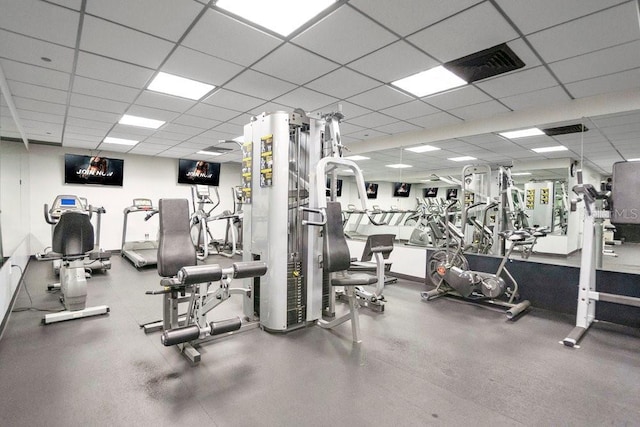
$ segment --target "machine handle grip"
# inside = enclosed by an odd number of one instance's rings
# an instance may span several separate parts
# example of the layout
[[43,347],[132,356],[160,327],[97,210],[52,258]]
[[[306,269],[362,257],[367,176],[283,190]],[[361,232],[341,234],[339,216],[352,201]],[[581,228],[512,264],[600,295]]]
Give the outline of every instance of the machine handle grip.
[[301,207],[299,208],[301,212],[307,212],[311,214],[316,214],[321,216],[321,220],[319,221],[305,220],[304,218],[302,221],[302,225],[320,226],[324,226],[326,223],[326,216],[324,210],[320,209],[316,209],[305,207]]
[[52,220],[51,216],[49,215],[49,211],[48,204],[45,203],[44,206],[44,214],[45,220],[48,224],[55,225],[56,223],[56,222]]

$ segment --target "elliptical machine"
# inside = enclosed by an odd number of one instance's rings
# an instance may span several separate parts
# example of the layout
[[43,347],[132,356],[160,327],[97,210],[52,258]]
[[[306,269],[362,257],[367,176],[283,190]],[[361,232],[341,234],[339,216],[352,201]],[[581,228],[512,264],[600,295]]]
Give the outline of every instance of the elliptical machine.
[[[434,252],[429,259],[427,265],[427,278],[436,288],[429,291],[421,292],[422,300],[429,301],[446,295],[459,297],[468,301],[485,303],[506,308],[506,315],[509,320],[514,319],[531,305],[527,299],[518,303],[514,302],[519,298],[517,282],[505,267],[515,247],[530,246],[534,244],[537,238],[547,234],[542,230],[516,230],[518,231],[508,230],[497,234],[502,238],[511,242],[511,246],[506,252],[496,272],[492,273],[469,270],[468,262],[463,253],[463,245],[462,241],[454,251],[448,248]],[[446,209],[447,211],[458,202],[453,199]]]

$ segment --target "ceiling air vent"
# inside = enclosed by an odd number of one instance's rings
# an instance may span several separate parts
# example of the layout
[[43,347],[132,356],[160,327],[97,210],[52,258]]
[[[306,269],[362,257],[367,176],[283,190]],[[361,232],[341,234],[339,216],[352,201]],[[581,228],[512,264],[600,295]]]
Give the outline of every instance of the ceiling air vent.
[[445,68],[452,72],[469,83],[477,81],[508,72],[524,67],[524,62],[504,43],[443,64]]
[[203,149],[203,151],[218,152],[222,153],[223,152],[232,151],[232,148],[230,148],[222,147],[218,145],[219,146],[211,146]]
[[589,129],[585,126],[581,124],[575,124],[571,125],[557,127],[544,129],[541,130],[547,135],[550,136],[562,135],[574,133],[579,133],[588,131]]

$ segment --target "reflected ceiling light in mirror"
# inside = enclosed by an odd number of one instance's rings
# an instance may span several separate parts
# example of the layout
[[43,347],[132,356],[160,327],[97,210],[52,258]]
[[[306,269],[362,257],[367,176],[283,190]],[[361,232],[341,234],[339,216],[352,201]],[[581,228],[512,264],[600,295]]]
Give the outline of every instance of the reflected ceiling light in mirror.
[[546,135],[543,131],[537,128],[528,128],[530,129],[525,129],[513,131],[499,133],[499,135],[509,139],[514,139],[528,137],[542,135]]
[[537,148],[533,148],[532,151],[539,153],[553,152],[564,151],[568,150],[568,148],[564,146],[558,145],[559,146],[541,147]]
[[220,152],[209,151],[203,150],[199,151],[198,150],[197,154],[214,156],[218,156],[224,154]]
[[447,159],[453,161],[457,162],[468,161],[477,160],[477,158],[469,156],[462,156],[460,157],[449,158]]
[[159,72],[149,85],[147,89],[153,91],[190,99],[195,100],[199,100],[216,86],[162,72]]
[[640,158],[630,158],[632,159],[627,159],[627,161],[631,162],[640,161]]
[[111,144],[122,145],[132,146],[136,145],[139,141],[135,140],[111,137],[105,137],[103,141],[105,143]]
[[411,151],[416,153],[420,153],[440,150],[441,148],[428,145],[421,145],[414,147],[406,148],[406,150]]
[[439,66],[393,82],[391,84],[408,92],[418,97],[422,97],[465,85],[468,83],[442,66]]
[[410,168],[413,166],[406,164],[389,164],[391,165],[386,165],[386,167],[398,169],[406,168]]
[[511,173],[511,176],[527,176],[531,175],[531,172],[514,172],[516,173]]
[[355,161],[366,160],[370,159],[369,157],[358,155],[351,155],[353,156],[343,157],[346,159]]
[[140,127],[153,129],[157,129],[165,123],[165,121],[158,120],[141,117],[130,115],[124,114],[118,123],[120,124]]
[[320,13],[335,2],[337,0],[308,0],[304,1],[292,0],[274,0],[270,1],[258,0],[218,0],[215,5],[216,6],[263,27],[273,31],[285,37]]

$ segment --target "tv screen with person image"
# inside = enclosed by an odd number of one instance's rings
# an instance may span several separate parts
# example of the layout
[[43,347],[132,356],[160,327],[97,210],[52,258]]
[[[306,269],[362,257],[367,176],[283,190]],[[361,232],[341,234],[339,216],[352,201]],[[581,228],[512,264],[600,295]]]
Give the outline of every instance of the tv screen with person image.
[[365,184],[367,199],[375,199],[377,198],[378,190],[378,185],[377,183],[369,182],[365,182]]
[[401,182],[398,182],[394,183],[394,188],[393,197],[409,197],[411,187],[410,183]]
[[220,163],[216,163],[197,160],[179,159],[178,183],[183,184],[198,184],[212,186],[219,186],[220,171],[221,165]]

